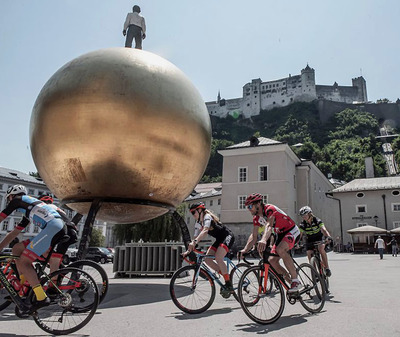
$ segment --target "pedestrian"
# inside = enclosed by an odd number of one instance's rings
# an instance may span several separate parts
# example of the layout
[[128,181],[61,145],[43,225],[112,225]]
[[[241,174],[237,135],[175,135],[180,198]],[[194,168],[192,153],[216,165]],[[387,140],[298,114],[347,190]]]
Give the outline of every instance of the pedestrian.
[[392,256],[396,256],[397,258],[398,248],[398,244],[395,238],[396,237],[392,237],[392,239],[389,243],[388,245],[391,245],[392,251]]
[[382,236],[378,236],[378,238],[375,243],[375,248],[379,248],[378,249],[380,255],[380,259],[383,259],[383,254],[385,246],[385,242],[384,241],[381,237]]
[[125,47],[130,48],[132,47],[133,38],[135,38],[135,49],[142,49],[142,40],[146,38],[146,26],[144,17],[139,14],[142,11],[138,5],[134,5],[132,13],[128,13],[124,24],[123,31],[123,36],[126,36]]

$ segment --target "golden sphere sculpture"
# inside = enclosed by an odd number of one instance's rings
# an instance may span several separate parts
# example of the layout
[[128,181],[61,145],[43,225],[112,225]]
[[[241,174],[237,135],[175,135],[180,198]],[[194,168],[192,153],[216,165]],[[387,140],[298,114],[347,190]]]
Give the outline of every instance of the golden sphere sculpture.
[[111,48],[96,51],[80,56],[60,68],[43,87],[34,105],[30,123],[30,143],[33,159],[40,175],[50,190],[65,204],[81,214],[88,214],[93,199],[101,199],[101,206],[97,214],[97,219],[117,223],[133,223],[148,220],[164,214],[180,204],[192,191],[204,172],[209,158],[211,139],[211,128],[210,119],[203,99],[189,79],[175,66],[161,57],[146,51],[128,48]]

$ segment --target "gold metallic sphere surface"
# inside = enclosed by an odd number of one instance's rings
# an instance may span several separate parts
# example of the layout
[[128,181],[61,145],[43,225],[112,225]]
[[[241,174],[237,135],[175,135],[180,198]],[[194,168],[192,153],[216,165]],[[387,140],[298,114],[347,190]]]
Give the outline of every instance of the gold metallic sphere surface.
[[[145,221],[166,213],[171,208],[178,206],[192,191],[204,172],[209,158],[211,139],[211,124],[204,101],[190,80],[174,65],[162,58],[149,52],[128,48],[111,48],[92,52],[81,56],[66,64],[53,75],[43,87],[34,105],[30,125],[30,142],[33,159],[40,175],[51,191],[71,208],[82,214],[87,214],[92,200],[98,198],[108,200],[103,202],[97,215],[97,219],[117,223],[131,223]],[[140,202],[125,203],[132,200]]]

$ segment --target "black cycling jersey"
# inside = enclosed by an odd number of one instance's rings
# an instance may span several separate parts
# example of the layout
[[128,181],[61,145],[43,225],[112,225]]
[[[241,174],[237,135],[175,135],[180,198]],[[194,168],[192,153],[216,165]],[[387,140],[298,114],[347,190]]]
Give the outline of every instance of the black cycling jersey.
[[323,234],[321,230],[322,226],[324,225],[322,221],[318,218],[314,216],[312,220],[311,224],[304,220],[299,226],[300,230],[300,232],[305,234],[306,236],[306,241],[308,242],[312,242],[321,241],[323,237]]

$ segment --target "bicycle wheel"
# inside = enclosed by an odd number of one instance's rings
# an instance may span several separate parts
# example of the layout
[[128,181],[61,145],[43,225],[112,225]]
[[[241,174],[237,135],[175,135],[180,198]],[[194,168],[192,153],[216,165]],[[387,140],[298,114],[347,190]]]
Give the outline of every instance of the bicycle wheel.
[[325,271],[321,264],[320,260],[315,257],[312,257],[310,261],[311,266],[318,272],[321,278],[324,282],[325,288],[324,288],[327,294],[328,293],[329,285],[329,281],[327,277],[326,276]]
[[238,289],[239,301],[243,310],[248,317],[259,324],[270,324],[276,321],[282,315],[285,304],[285,296],[283,288],[280,282],[272,273],[268,273],[266,283],[264,277],[263,266],[254,266],[245,270],[239,282]]
[[79,260],[70,264],[68,267],[72,267],[84,270],[86,272],[94,279],[97,285],[99,292],[99,305],[103,301],[108,291],[109,283],[108,277],[104,269],[98,264],[93,261],[89,260]]
[[14,303],[10,300],[6,299],[6,297],[10,296],[8,292],[1,283],[0,285],[0,311],[5,309],[12,303]]
[[205,271],[201,269],[194,286],[194,282],[196,268],[193,264],[188,266],[185,266],[177,270],[173,275],[170,282],[170,294],[173,301],[176,306],[183,311],[190,314],[197,314],[206,311],[212,304],[215,298],[216,291],[214,282],[211,276]]
[[[47,307],[39,309],[33,317],[36,324],[43,330],[49,333],[57,335],[69,334],[75,332],[85,326],[91,319],[95,313],[99,302],[99,295],[97,286],[95,280],[86,272],[77,268],[68,267],[50,274],[48,278],[42,279],[41,283],[51,300],[51,304]],[[57,278],[57,288],[48,287],[52,278]]]
[[239,263],[233,268],[232,269],[230,273],[230,280],[233,286],[234,290],[233,295],[238,302],[239,302],[239,298],[237,292],[239,281],[243,273],[246,269],[250,267],[250,265],[246,263]]
[[312,313],[316,313],[321,311],[324,305],[325,301],[325,288],[324,283],[318,273],[311,265],[307,263],[303,263],[297,268],[298,278],[303,286],[303,288],[299,292],[299,300],[303,307],[308,311]]

